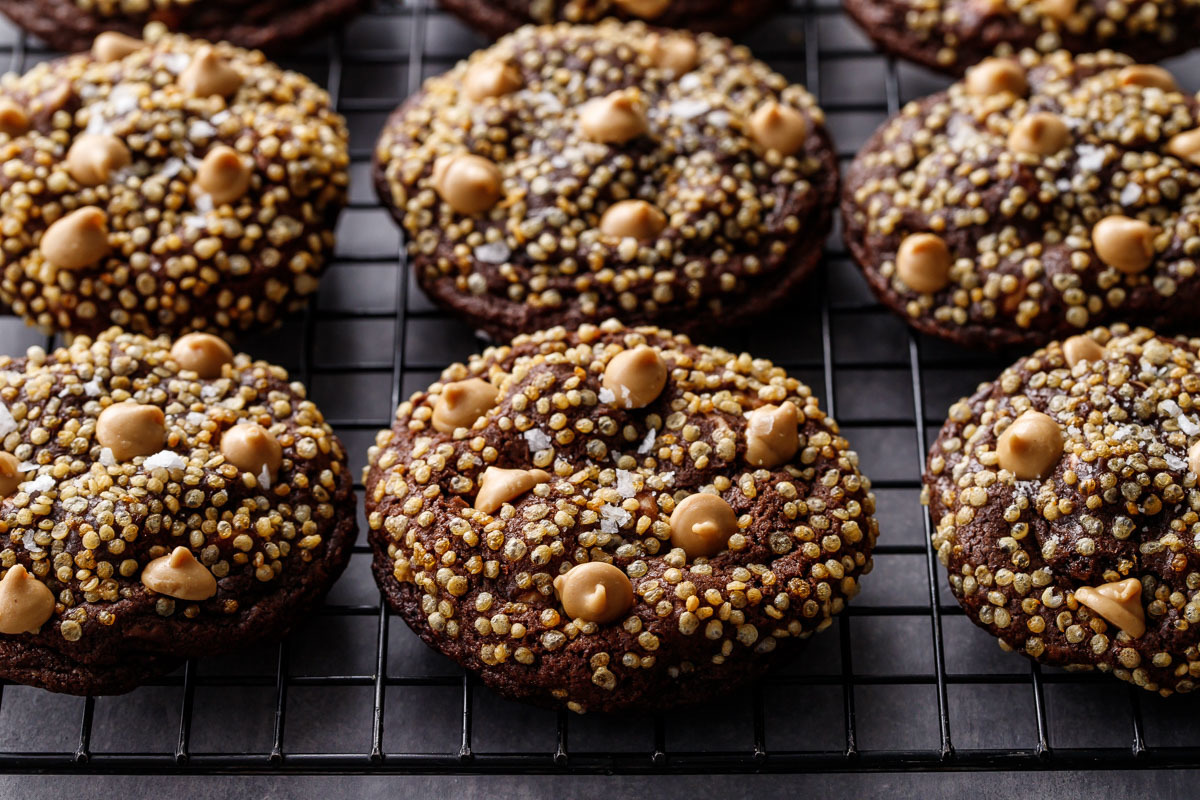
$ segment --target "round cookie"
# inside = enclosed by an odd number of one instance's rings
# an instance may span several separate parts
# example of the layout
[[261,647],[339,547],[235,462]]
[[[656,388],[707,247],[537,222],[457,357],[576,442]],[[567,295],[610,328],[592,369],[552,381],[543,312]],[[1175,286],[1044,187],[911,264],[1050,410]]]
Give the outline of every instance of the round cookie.
[[859,472],[858,458],[807,387],[768,361],[702,346],[654,327],[628,328],[611,321],[569,332],[559,328],[524,336],[443,371],[442,380],[400,404],[393,427],[378,434],[364,476],[374,573],[390,605],[426,643],[482,677],[486,684],[506,696],[579,712],[661,708],[706,700],[758,676],[815,632],[827,628],[870,570],[877,532],[870,481]]
[[614,17],[626,21],[640,21],[668,28],[682,28],[730,35],[760,22],[780,5],[777,0],[441,0],[442,6],[491,38],[497,38],[527,24],[550,24],[558,22],[593,24],[607,17]]
[[300,40],[326,33],[329,29],[366,6],[366,0],[153,0],[0,0],[0,11],[20,27],[44,40],[53,49],[70,52],[87,49],[97,35],[107,30],[137,37],[147,23],[163,23],[172,30],[210,41],[224,41],[250,49],[277,49]]
[[304,76],[284,71],[254,52],[196,41],[149,26],[146,41],[104,33],[90,52],[39,64],[24,75],[0,78],[0,223],[5,245],[0,257],[0,298],[28,321],[43,328],[94,335],[112,325],[149,334],[204,330],[226,335],[275,324],[284,313],[304,306],[333,252],[333,226],[347,199],[348,136],[343,119],[330,108],[328,95]]
[[934,522],[933,541],[954,593],[969,617],[1010,648],[1048,665],[1107,672],[1162,695],[1193,690],[1200,672],[1200,627],[1200,562],[1194,546],[1200,453],[1200,417],[1193,399],[1200,390],[1200,340],[1161,338],[1148,329],[1120,325],[1057,341],[1021,360],[954,406],[928,456],[923,498]]
[[1025,50],[1018,59],[991,59],[980,64],[947,91],[911,103],[881,127],[860,152],[846,174],[842,202],[846,243],[878,298],[918,330],[972,347],[1031,346],[1084,331],[1097,324],[1123,320],[1165,328],[1190,322],[1200,293],[1195,257],[1200,247],[1200,129],[1200,108],[1194,98],[1178,90],[1169,72],[1110,53],[1074,57],[1062,51],[1046,57]]
[[526,27],[428,82],[393,114],[375,147],[377,192],[406,232],[409,264],[422,288],[438,303],[503,342],[516,333],[620,317],[628,322],[653,322],[688,332],[746,321],[785,299],[818,262],[836,197],[837,169],[823,114],[809,95],[727,40],[708,35],[663,31],[610,20],[595,26]]
[[282,368],[232,353],[218,337],[194,333],[173,342],[124,333],[114,328],[94,339],[84,336],[49,354],[35,347],[23,358],[0,357],[0,525],[6,533],[0,559],[0,678],[72,694],[120,693],[173,668],[184,659],[223,653],[251,643],[279,638],[308,614],[347,565],[357,528],[352,478],[343,447],[305,392]]
[[1191,50],[1200,27],[1200,6],[1163,0],[931,0],[843,0],[844,8],[882,50],[956,76],[990,55],[1010,55],[1027,47],[1047,54],[1060,49],[1079,54],[1107,50],[1121,51],[1140,61],[1154,61]]

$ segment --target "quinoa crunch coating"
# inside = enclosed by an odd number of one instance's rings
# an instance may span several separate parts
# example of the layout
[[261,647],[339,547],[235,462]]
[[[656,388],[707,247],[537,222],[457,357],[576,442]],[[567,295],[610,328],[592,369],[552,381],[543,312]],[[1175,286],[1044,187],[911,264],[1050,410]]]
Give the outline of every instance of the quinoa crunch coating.
[[843,0],[844,7],[881,49],[949,74],[961,75],[965,69],[990,55],[1010,55],[1026,47],[1046,54],[1063,49],[1077,54],[1109,49],[1125,53],[1139,60],[1154,61],[1191,50],[1200,27],[1200,3],[1189,0],[982,0]]
[[[49,354],[35,347],[23,358],[0,357],[0,447],[16,461],[17,484],[0,500],[0,570],[0,643],[0,677],[73,694],[123,692],[178,665],[185,658],[225,652],[247,644],[281,637],[317,603],[346,565],[356,533],[355,502],[345,451],[299,383],[289,383],[285,370],[240,354],[229,358],[218,377],[205,379],[175,364],[167,338],[149,339],[113,328],[93,340],[85,336]],[[104,409],[150,407],[162,420],[152,454],[119,459],[98,434],[97,420]],[[254,423],[282,449],[281,465],[275,480],[228,464],[222,437],[238,423]],[[14,591],[29,591],[28,576],[49,589],[52,601],[28,633],[13,633],[5,608]],[[107,435],[146,434],[141,421],[134,428]]]
[[837,169],[823,114],[811,96],[726,39],[609,20],[595,26],[525,27],[429,81],[391,116],[375,149],[375,176],[379,194],[405,231],[411,268],[423,289],[439,304],[504,342],[518,332],[618,318],[631,322],[653,322],[687,332],[744,321],[782,300],[816,267],[836,197]]
[[947,91],[910,103],[876,132],[847,171],[842,203],[846,242],[879,299],[921,331],[974,347],[1030,346],[1082,332],[1099,323],[1125,321],[1167,328],[1189,322],[1200,296],[1196,257],[1200,254],[1200,111],[1196,99],[1179,90],[1168,72],[1109,52],[1074,57],[1061,51],[1045,56],[1026,50],[1016,59],[988,59]]
[[[206,330],[225,335],[276,324],[282,314],[305,305],[332,253],[334,224],[346,201],[348,155],[345,122],[330,108],[328,94],[300,74],[281,70],[258,53],[194,41],[149,25],[145,42],[105,33],[91,52],[37,65],[23,76],[6,75],[0,82],[0,231],[5,236],[0,258],[0,296],[18,315],[45,329],[95,334],[114,324],[146,334]],[[85,253],[75,242],[89,242]]]
[[[394,427],[378,433],[364,477],[374,573],[391,606],[427,644],[476,672],[497,692],[530,702],[578,711],[661,708],[698,701],[759,675],[812,634],[828,627],[872,567],[871,553],[878,533],[870,482],[858,472],[858,458],[807,387],[767,361],[698,345],[654,327],[626,328],[612,320],[570,331],[558,328],[518,338],[445,370],[441,380],[398,406]],[[769,404],[793,404],[794,454],[771,469],[746,463],[747,413]],[[643,346],[657,353],[669,370],[664,388],[644,407],[626,407],[604,383],[617,356]],[[469,426],[442,433],[431,424],[448,386],[485,379],[499,390],[494,404]],[[481,482],[491,486],[504,479],[504,499],[478,511]],[[723,540],[705,556],[698,555],[718,532]],[[565,604],[589,616],[568,618]],[[677,514],[688,497],[691,511]]]
[[96,35],[104,31],[116,31],[137,37],[147,23],[164,23],[170,30],[210,41],[227,41],[240,47],[276,50],[295,41],[321,35],[368,4],[365,0],[0,0],[0,10],[21,27],[46,41],[55,50],[70,52],[86,49]]
[[[948,572],[951,589],[970,618],[1000,640],[1001,645],[1048,665],[1106,672],[1163,695],[1194,690],[1200,670],[1200,650],[1197,646],[1200,617],[1200,559],[1196,555],[1200,521],[1200,418],[1195,399],[1200,391],[1200,340],[1160,338],[1148,329],[1117,325],[1040,349],[954,405],[928,456],[923,495],[934,523],[933,543]],[[1023,420],[1043,415],[1057,428],[1059,452],[1042,478],[1018,479],[1006,464],[1005,437]]]

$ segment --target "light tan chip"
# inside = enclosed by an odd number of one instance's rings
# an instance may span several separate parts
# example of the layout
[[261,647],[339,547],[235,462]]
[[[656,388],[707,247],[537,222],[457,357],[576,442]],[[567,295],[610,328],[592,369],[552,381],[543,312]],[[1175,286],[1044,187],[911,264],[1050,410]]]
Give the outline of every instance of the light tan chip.
[[184,370],[194,371],[203,380],[213,379],[221,376],[223,366],[233,362],[233,351],[226,341],[214,335],[205,333],[190,333],[179,338],[172,346],[170,353],[172,359]]
[[606,367],[601,384],[614,395],[613,403],[619,407],[627,409],[643,408],[659,397],[665,387],[668,374],[666,363],[656,349],[640,344],[631,350],[626,350],[614,355]]
[[145,47],[145,41],[114,31],[107,31],[98,35],[94,40],[91,53],[97,61],[108,62],[119,60]]
[[274,435],[262,426],[255,423],[241,423],[232,427],[221,436],[220,450],[226,460],[243,472],[249,473],[260,479],[265,470],[270,482],[274,484],[282,462],[282,448]]
[[26,111],[14,102],[6,98],[0,100],[0,133],[6,134],[11,137],[19,136],[27,132],[30,126],[30,121]]
[[602,624],[616,621],[633,607],[634,597],[631,581],[623,570],[611,564],[600,562],[589,562],[576,565],[554,579],[553,583],[564,610],[570,619],[581,619]]
[[912,290],[921,293],[933,293],[946,287],[949,283],[949,274],[953,261],[948,245],[941,237],[931,233],[917,233],[908,235],[901,243],[896,256],[896,271],[901,280]]
[[1097,255],[1104,264],[1126,274],[1136,274],[1144,271],[1152,264],[1156,252],[1154,242],[1154,229],[1146,222],[1119,215],[1113,215],[1104,218],[1097,222],[1092,231],[1093,246]]
[[107,214],[97,206],[86,206],[68,214],[52,223],[43,234],[39,247],[45,259],[59,268],[71,270],[95,266],[111,251],[107,227]]
[[129,165],[132,159],[130,151],[121,139],[109,134],[89,134],[85,133],[76,138],[68,152],[66,160],[67,170],[78,183],[84,186],[94,186],[106,184],[114,173]]
[[438,158],[433,167],[432,185],[445,202],[460,214],[472,215],[486,211],[496,205],[502,195],[502,176],[496,164],[482,157],[465,152]]
[[631,238],[641,241],[648,241],[656,238],[666,227],[667,219],[664,213],[652,204],[642,200],[624,200],[613,204],[601,215],[600,230],[603,235],[621,238]]
[[758,144],[767,149],[776,151],[785,156],[797,154],[804,146],[808,132],[808,127],[805,117],[800,111],[772,100],[768,100],[760,105],[750,117],[748,127],[751,136]]
[[1000,467],[1010,472],[1019,480],[1041,479],[1050,474],[1061,458],[1064,445],[1062,429],[1058,422],[1042,412],[1027,410],[1014,420],[999,437],[996,448]]
[[20,461],[10,453],[4,452],[0,454],[0,499],[13,496],[24,479],[24,474],[20,469]]
[[1038,0],[1037,5],[1038,10],[1047,17],[1063,22],[1069,20],[1076,11],[1077,7],[1077,0]]
[[163,450],[166,431],[164,412],[158,406],[125,402],[109,405],[100,414],[96,423],[96,440],[102,446],[110,449],[116,461],[124,462],[139,456],[150,456]]
[[217,591],[217,581],[213,574],[197,560],[187,547],[178,546],[169,554],[152,560],[146,564],[142,571],[141,580],[146,587],[157,593],[185,601],[196,602],[203,601],[215,595]]
[[799,449],[798,424],[799,416],[794,403],[785,402],[780,405],[769,404],[756,409],[749,414],[746,429],[747,446],[745,455],[747,463],[756,467],[774,468],[789,461]]
[[37,633],[40,628],[52,615],[56,602],[53,592],[20,564],[16,564],[8,569],[0,583],[0,633],[9,634]]
[[615,4],[622,10],[629,15],[643,19],[653,19],[662,15],[670,5],[671,0],[614,0]]
[[1073,367],[1081,361],[1091,362],[1101,360],[1105,351],[1103,346],[1090,336],[1082,334],[1070,337],[1064,341],[1062,347],[1064,356],[1069,367]]
[[435,430],[444,433],[452,433],[458,428],[470,428],[478,418],[496,405],[499,391],[491,384],[479,378],[471,378],[445,385],[434,407],[431,421]]
[[677,78],[693,70],[698,62],[698,48],[694,39],[690,36],[680,33],[670,33],[666,34],[652,33],[646,39],[645,49],[653,65],[670,73],[673,77]]
[[973,95],[983,97],[995,95],[1007,92],[1015,96],[1024,96],[1029,89],[1025,71],[1013,58],[993,57],[984,60],[967,70],[964,85],[967,92]]
[[1007,139],[1008,148],[1014,152],[1043,156],[1052,155],[1059,152],[1071,142],[1071,136],[1068,126],[1058,115],[1048,112],[1035,112],[1022,117],[1013,127]]
[[1133,638],[1138,638],[1145,633],[1145,612],[1140,600],[1142,589],[1141,581],[1136,578],[1130,578],[1121,581],[1103,584],[1097,587],[1080,587],[1074,591],[1075,600],[1089,608]]
[[1191,446],[1188,451],[1188,466],[1191,471],[1198,476],[1200,476],[1200,440]]
[[480,478],[474,508],[485,513],[492,514],[503,505],[531,490],[535,485],[550,481],[550,475],[542,469],[506,469],[495,467],[488,467]]
[[579,116],[579,129],[583,137],[592,141],[613,144],[623,144],[646,133],[649,127],[645,114],[645,102],[639,89],[623,89],[589,101],[581,108]]
[[195,183],[192,188],[193,194],[208,194],[215,205],[235,202],[245,195],[250,186],[253,173],[252,165],[244,157],[231,147],[219,144],[208,152],[197,170]]
[[709,493],[697,493],[688,496],[677,504],[670,518],[670,540],[673,545],[683,549],[689,558],[710,557],[727,548],[729,538],[739,530],[736,515],[728,502],[718,495]]
[[203,46],[194,55],[189,65],[179,77],[179,85],[191,96],[201,98],[213,96],[228,97],[234,94],[242,85],[243,79],[240,73],[222,56],[211,46]]
[[463,79],[463,92],[470,99],[476,101],[507,95],[522,88],[523,80],[520,72],[511,62],[495,58],[486,58],[478,61],[467,69]]
[[1168,153],[1193,164],[1200,164],[1200,128],[1176,134],[1169,140],[1166,148]]
[[1124,86],[1136,86],[1146,88],[1155,88],[1167,92],[1179,90],[1177,84],[1171,73],[1164,68],[1152,65],[1139,64],[1127,66],[1120,71],[1118,78],[1120,84]]

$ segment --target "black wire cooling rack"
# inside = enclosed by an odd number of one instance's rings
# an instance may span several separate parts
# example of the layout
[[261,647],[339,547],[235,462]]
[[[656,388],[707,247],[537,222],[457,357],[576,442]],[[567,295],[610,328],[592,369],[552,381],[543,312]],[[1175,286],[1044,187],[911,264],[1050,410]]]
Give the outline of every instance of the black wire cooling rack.
[[[813,639],[797,662],[740,693],[666,715],[580,716],[538,710],[501,700],[432,651],[382,609],[362,543],[325,607],[286,641],[223,658],[202,660],[123,697],[74,698],[14,685],[0,686],[0,772],[111,773],[657,773],[1192,767],[1200,761],[1200,704],[1186,697],[1159,698],[1102,676],[1043,669],[1000,649],[953,604],[928,541],[929,523],[917,500],[923,453],[950,403],[1005,364],[916,336],[874,301],[834,233],[822,276],[810,281],[792,307],[749,330],[722,334],[711,342],[773,359],[813,386],[860,453],[879,500],[881,543],[863,592],[829,631]],[[351,205],[339,225],[338,255],[312,308],[276,332],[241,343],[245,351],[287,366],[307,384],[358,462],[401,398],[432,381],[443,366],[480,349],[472,331],[435,310],[406,276],[398,231],[375,200],[369,176],[370,149],[387,113],[426,78],[487,43],[425,0],[383,0],[344,32],[283,61],[326,85],[352,128]],[[819,96],[845,162],[875,127],[908,100],[944,86],[944,80],[877,55],[832,0],[791,0],[792,5],[741,39],[760,57]],[[0,29],[0,55],[16,72],[52,55],[6,26]],[[0,318],[0,353],[55,345],[10,316]]]

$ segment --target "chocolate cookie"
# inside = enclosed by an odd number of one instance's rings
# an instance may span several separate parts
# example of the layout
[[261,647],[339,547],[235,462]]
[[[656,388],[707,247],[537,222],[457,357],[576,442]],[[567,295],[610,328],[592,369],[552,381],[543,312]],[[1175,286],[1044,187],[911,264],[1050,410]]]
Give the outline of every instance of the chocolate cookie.
[[559,22],[593,24],[607,17],[615,17],[625,21],[641,21],[668,28],[683,28],[699,31],[710,31],[730,35],[759,22],[781,4],[776,0],[441,0],[441,5],[475,28],[494,39],[527,24],[548,24]]
[[928,457],[924,497],[935,525],[933,542],[948,572],[951,589],[971,619],[1000,639],[1000,644],[1048,665],[1108,672],[1162,695],[1193,690],[1200,672],[1200,615],[1200,559],[1195,548],[1197,477],[1200,472],[1200,415],[1193,399],[1200,390],[1200,341],[1158,337],[1149,329],[1115,326],[1055,342],[1012,365],[1000,377],[954,405]]
[[19,26],[42,39],[52,48],[66,52],[86,49],[99,33],[111,31],[137,36],[149,22],[163,23],[172,30],[210,41],[226,41],[245,48],[277,49],[296,41],[321,34],[366,6],[368,0],[152,0],[0,0],[0,10]]
[[1098,323],[1122,320],[1163,327],[1191,323],[1200,292],[1196,261],[1200,215],[1200,109],[1195,99],[1177,88],[1169,72],[1110,53],[1073,57],[1063,51],[1045,57],[1026,50],[1018,59],[988,59],[946,91],[909,104],[870,139],[848,170],[842,202],[846,243],[878,297],[917,329],[969,346],[1031,345],[1081,332]]
[[767,361],[698,345],[654,327],[627,328],[612,321],[568,332],[561,328],[524,336],[443,371],[442,380],[399,406],[393,428],[378,434],[364,478],[374,573],[390,605],[426,643],[480,675],[486,684],[506,696],[576,711],[661,708],[704,700],[756,677],[813,633],[827,628],[870,570],[877,531],[870,481],[859,473],[858,458],[807,387]]
[[1200,6],[1168,0],[842,0],[846,10],[881,49],[940,71],[956,75],[990,55],[1010,55],[1027,47],[1047,54],[1062,49],[1078,54],[1106,50],[1120,51],[1140,61],[1154,61],[1191,50],[1200,28]]
[[102,33],[90,52],[40,64],[24,75],[0,79],[0,228],[5,238],[0,260],[0,298],[28,321],[45,329],[95,334],[114,324],[143,334],[203,330],[226,334],[276,323],[283,313],[304,306],[332,253],[334,224],[347,199],[348,136],[343,119],[330,108],[327,94],[302,75],[281,70],[257,53],[195,41],[149,26],[147,40]]
[[35,347],[23,358],[0,357],[0,522],[7,534],[0,558],[0,678],[74,694],[123,692],[189,658],[226,652],[247,644],[280,637],[311,610],[346,566],[356,532],[355,499],[344,449],[300,385],[281,368],[234,353],[223,340],[208,334],[190,334],[173,342],[124,333],[114,328],[93,340],[83,335],[50,355]]
[[526,27],[428,82],[391,117],[375,149],[377,192],[406,231],[410,264],[421,286],[436,302],[502,341],[517,332],[617,318],[635,322],[656,322],[689,332],[744,321],[786,298],[818,262],[836,196],[837,170],[823,115],[811,96],[727,40],[704,34],[664,31],[609,20],[597,26]]

